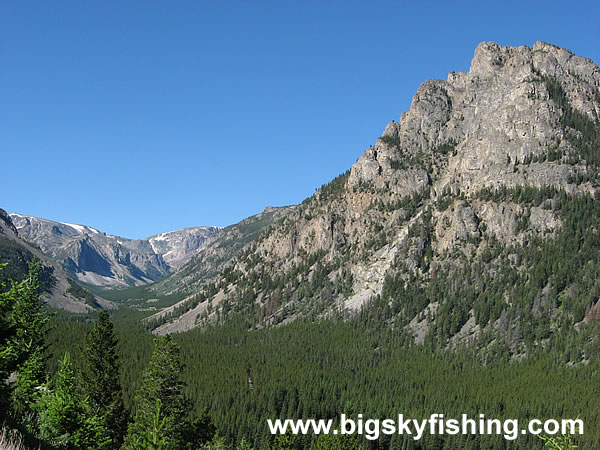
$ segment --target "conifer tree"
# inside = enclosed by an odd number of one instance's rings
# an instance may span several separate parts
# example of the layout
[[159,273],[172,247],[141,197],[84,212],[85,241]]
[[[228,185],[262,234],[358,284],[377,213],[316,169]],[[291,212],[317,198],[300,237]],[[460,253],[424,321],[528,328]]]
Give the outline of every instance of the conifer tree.
[[[19,418],[29,414],[35,401],[36,393],[35,388],[42,384],[45,366],[45,347],[44,343],[45,327],[49,319],[43,308],[39,279],[40,266],[37,262],[30,264],[28,276],[21,282],[11,282],[10,290],[6,291],[6,285],[2,285],[0,293],[0,385],[0,409],[4,414],[10,410]],[[7,378],[13,371],[16,375],[16,382],[12,387],[5,383]]]
[[44,440],[54,446],[66,447],[68,442],[72,441],[72,435],[80,428],[82,412],[80,403],[75,395],[75,377],[70,360],[70,356],[67,352],[61,362],[55,383],[45,385],[36,408],[39,412],[39,436]]
[[[10,316],[14,302],[14,297],[5,291],[6,287],[5,283],[0,284],[0,421],[3,420],[9,404],[8,400],[10,391],[7,380],[15,366],[16,356],[14,347],[11,342],[15,332],[13,324],[11,323]],[[6,264],[1,264],[0,269],[1,271]]]
[[[182,364],[179,357],[179,347],[169,335],[156,338],[154,351],[148,366],[144,372],[142,384],[135,396],[135,414],[134,421],[130,424],[123,448],[130,449],[147,448],[148,433],[154,433],[153,440],[161,443],[162,449],[173,449],[186,448],[183,437],[186,431],[187,419],[190,409],[190,404],[184,395],[184,384],[181,380]],[[155,425],[160,423],[160,429]]]
[[61,362],[55,381],[44,386],[35,407],[38,412],[38,436],[44,441],[57,448],[83,449],[93,448],[98,449],[108,449],[113,448],[101,421],[99,416],[95,415],[90,416],[85,413],[88,408],[87,399],[80,396],[76,388],[75,373],[72,366],[68,352]]
[[90,415],[97,415],[106,429],[113,444],[114,448],[118,448],[122,441],[126,423],[120,379],[120,370],[117,353],[117,341],[109,315],[106,311],[100,311],[98,320],[93,329],[87,334],[83,351],[83,364],[81,372],[81,386],[83,394],[87,399]]

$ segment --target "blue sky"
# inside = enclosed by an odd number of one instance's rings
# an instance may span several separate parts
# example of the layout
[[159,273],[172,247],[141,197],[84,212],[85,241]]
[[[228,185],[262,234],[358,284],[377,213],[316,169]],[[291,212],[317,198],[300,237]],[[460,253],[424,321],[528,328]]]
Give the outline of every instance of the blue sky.
[[429,78],[446,78],[449,71],[468,70],[475,46],[482,41],[495,41],[505,45],[531,45],[543,39],[600,63],[600,7],[597,2],[415,2],[319,1],[84,1],[4,1],[0,2],[0,139],[2,192],[0,206],[6,210],[66,222],[87,224],[108,233],[135,238],[193,225],[227,226],[270,206],[299,203],[318,187],[348,169],[389,123],[407,109],[419,84]]

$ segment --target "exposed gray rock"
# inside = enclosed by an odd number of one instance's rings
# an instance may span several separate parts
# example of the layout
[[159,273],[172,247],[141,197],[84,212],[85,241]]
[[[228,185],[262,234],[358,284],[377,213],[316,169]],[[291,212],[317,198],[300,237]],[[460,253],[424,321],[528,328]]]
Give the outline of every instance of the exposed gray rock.
[[161,255],[163,259],[170,267],[175,269],[185,264],[202,246],[207,238],[220,229],[218,227],[202,226],[190,227],[168,232],[158,234],[147,238],[153,250],[157,255]]
[[[9,215],[4,210],[0,208],[0,219],[4,224],[4,226],[9,228],[7,229],[11,230],[17,236],[18,232],[11,219]],[[4,228],[0,228],[0,233],[2,233]]]
[[453,206],[436,217],[436,226],[435,230],[437,243],[437,250],[440,252],[451,250],[454,246],[462,244],[470,239],[476,239],[480,237],[481,233],[478,227],[479,220],[471,208],[458,200]]

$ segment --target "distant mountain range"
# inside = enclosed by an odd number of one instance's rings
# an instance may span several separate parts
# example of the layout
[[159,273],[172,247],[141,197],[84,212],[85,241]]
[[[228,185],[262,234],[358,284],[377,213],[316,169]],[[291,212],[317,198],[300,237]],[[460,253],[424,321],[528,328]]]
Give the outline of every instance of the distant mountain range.
[[89,226],[65,223],[13,213],[9,217],[22,238],[38,246],[44,254],[60,264],[73,278],[81,282],[105,288],[118,288],[143,285],[163,278],[188,261],[203,244],[207,237],[217,231],[218,227],[204,226],[192,227],[158,234],[142,240],[135,240],[107,234]]
[[37,260],[41,263],[41,278],[44,299],[49,306],[77,313],[85,313],[100,309],[111,309],[116,308],[115,304],[91,293],[74,282],[71,278],[63,269],[60,264],[48,257],[34,244],[27,242],[20,237],[10,217],[4,210],[0,209],[0,263],[8,263],[4,270],[0,271],[0,281],[7,281],[11,279],[21,281],[28,273],[28,263]]

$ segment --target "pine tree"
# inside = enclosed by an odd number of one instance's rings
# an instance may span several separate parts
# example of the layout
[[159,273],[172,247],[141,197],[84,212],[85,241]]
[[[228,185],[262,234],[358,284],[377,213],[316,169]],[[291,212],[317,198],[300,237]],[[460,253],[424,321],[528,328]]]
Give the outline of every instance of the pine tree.
[[44,440],[54,446],[61,447],[66,447],[68,442],[72,440],[72,435],[81,425],[82,412],[80,403],[75,395],[75,377],[70,360],[70,356],[67,352],[61,362],[55,383],[45,385],[36,408],[39,412],[39,436]]
[[98,415],[89,416],[85,413],[88,408],[87,399],[80,396],[76,388],[75,373],[72,366],[68,352],[61,361],[59,370],[53,383],[48,383],[43,388],[34,409],[38,412],[38,436],[43,440],[54,447],[62,448],[85,449],[89,448],[102,449],[108,449],[113,448]]
[[[9,410],[19,418],[29,415],[37,394],[35,388],[42,384],[45,365],[45,347],[44,343],[45,327],[49,319],[43,308],[39,279],[40,267],[39,263],[30,263],[28,276],[22,281],[17,283],[12,280],[10,289],[6,291],[6,286],[2,284],[0,294],[0,363],[0,410],[4,413]],[[5,383],[8,375],[16,372],[16,383],[10,386]]]
[[114,448],[118,448],[121,444],[126,424],[120,379],[120,370],[117,353],[117,340],[114,333],[112,324],[106,311],[101,311],[96,324],[86,337],[83,353],[83,364],[81,372],[81,385],[83,394],[87,399],[90,415],[97,415],[108,433]]
[[[3,421],[5,413],[8,411],[10,389],[7,380],[15,367],[16,369],[16,354],[14,346],[12,344],[12,339],[15,333],[14,325],[11,322],[10,317],[14,303],[14,296],[11,296],[9,292],[6,292],[6,286],[3,282],[0,286],[0,421]],[[7,264],[1,264],[0,269],[1,271]]]
[[[184,395],[184,384],[181,380],[182,365],[179,356],[179,347],[168,334],[167,336],[156,338],[154,351],[148,366],[144,372],[142,384],[136,393],[135,402],[135,414],[134,421],[130,424],[123,448],[130,449],[138,449],[145,448],[148,440],[148,433],[153,433],[153,441],[160,442],[163,450],[185,448],[184,437],[188,423],[187,418],[190,411],[190,404]],[[159,430],[155,424],[160,424]]]

